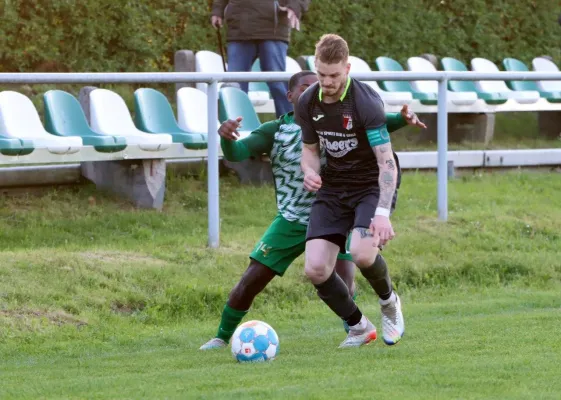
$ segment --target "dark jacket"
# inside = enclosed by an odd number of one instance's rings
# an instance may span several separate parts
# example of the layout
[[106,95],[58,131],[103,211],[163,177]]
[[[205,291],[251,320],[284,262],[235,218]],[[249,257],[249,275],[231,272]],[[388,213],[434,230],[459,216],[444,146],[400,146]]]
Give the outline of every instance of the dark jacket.
[[293,10],[300,20],[303,14],[307,11],[310,0],[213,0],[212,15],[222,17],[227,26],[227,41],[260,40],[278,40],[289,42],[290,38],[290,29],[287,12],[279,10],[279,6],[287,7]]

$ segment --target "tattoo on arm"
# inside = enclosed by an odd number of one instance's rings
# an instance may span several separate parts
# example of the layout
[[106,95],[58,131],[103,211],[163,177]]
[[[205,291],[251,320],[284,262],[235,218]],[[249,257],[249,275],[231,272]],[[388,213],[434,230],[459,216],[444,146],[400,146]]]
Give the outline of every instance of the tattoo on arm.
[[388,159],[387,161],[386,159],[386,164],[390,170],[394,170],[395,168],[394,160],[392,159]]
[[391,209],[392,200],[396,189],[397,177],[397,170],[390,142],[381,146],[374,147],[374,151],[376,156],[379,169],[379,182],[380,194],[378,203],[378,207],[389,209]]
[[363,239],[367,237],[373,237],[373,235],[371,231],[367,228],[357,227],[356,230],[360,233],[361,239]]

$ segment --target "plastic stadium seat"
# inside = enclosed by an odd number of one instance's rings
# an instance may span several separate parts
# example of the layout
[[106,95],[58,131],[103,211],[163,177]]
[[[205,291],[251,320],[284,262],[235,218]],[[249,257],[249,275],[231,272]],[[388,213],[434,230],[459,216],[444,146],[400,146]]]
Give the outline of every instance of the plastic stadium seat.
[[[177,93],[178,123],[179,127],[183,130],[192,133],[197,133],[201,134],[205,137],[207,137],[208,125],[208,99],[206,93],[194,88],[186,87],[180,89]],[[218,127],[220,125],[217,118]]]
[[[554,92],[541,90],[537,83],[533,81],[506,81],[509,88],[516,91],[538,91],[540,94],[540,96],[546,99],[550,102],[555,103],[561,102],[561,91]],[[524,63],[519,60],[512,58],[506,58],[502,61],[506,71],[510,71],[527,72],[529,71],[527,67]]]
[[156,90],[148,88],[140,88],[135,91],[135,120],[137,127],[143,131],[153,133],[166,133],[172,136],[174,143],[182,143],[186,148],[195,150],[207,148],[207,136],[200,133],[192,133],[182,130],[178,125],[171,106],[166,97],[160,92]]
[[[472,105],[478,100],[477,93],[468,91],[462,92],[455,92],[449,91],[448,96],[448,100],[452,103],[458,105]],[[421,72],[435,72],[437,71],[433,64],[426,59],[419,57],[410,57],[407,61],[408,68],[410,71]],[[415,81],[411,82],[413,89],[419,92],[438,95],[438,81],[435,80],[431,81],[422,80],[424,81]]]
[[[254,106],[261,106],[266,104],[271,98],[270,89],[266,82],[249,82],[248,87],[248,95],[251,101]],[[259,72],[261,71],[259,59],[256,59],[253,63],[251,71],[254,72]]]
[[243,118],[242,125],[243,129],[240,133],[243,137],[260,126],[260,121],[246,93],[237,88],[231,87],[224,87],[219,92],[219,118],[222,122],[228,119],[234,119],[240,116]]
[[13,91],[5,91],[0,93],[0,134],[7,137],[31,140],[34,148],[47,148],[48,151],[54,154],[70,154],[78,152],[83,145],[81,137],[61,137],[53,135],[47,132],[42,124],[38,113],[30,99],[24,95]]
[[140,149],[148,151],[160,151],[169,148],[172,143],[172,139],[171,135],[165,134],[154,134],[143,132],[136,128],[124,100],[115,92],[105,89],[95,89],[90,94],[90,107],[91,125],[93,130],[98,133],[106,135],[118,135],[126,137],[127,145],[138,145]]
[[[391,105],[400,105],[412,103],[413,97],[410,92],[388,92],[381,89],[376,81],[363,81],[367,84],[373,88],[380,96],[386,104]],[[358,72],[373,72],[367,62],[360,58],[354,56],[350,56],[349,61],[351,65],[351,72],[357,73]]]
[[28,139],[21,139],[4,136],[0,134],[0,154],[7,156],[13,156],[26,155],[31,153],[34,149],[32,141]]
[[[437,102],[437,93],[425,93],[414,90],[410,83],[406,81],[382,81],[380,85],[384,90],[391,92],[408,92],[412,93],[414,99],[419,100],[422,104],[429,105],[435,105]],[[388,57],[379,57],[375,60],[378,70],[383,71],[404,71],[401,65],[396,61]]]
[[[540,98],[539,92],[535,91],[513,91],[508,88],[504,81],[486,81],[477,81],[476,84],[480,91],[490,93],[503,93],[510,99],[512,99],[521,104],[529,104],[537,102]],[[499,72],[498,67],[492,62],[483,58],[474,58],[471,62],[472,70],[478,72],[489,72],[487,73]]]
[[286,72],[297,73],[302,71],[302,69],[296,60],[288,56],[286,58]]
[[100,152],[117,152],[126,149],[126,142],[125,137],[100,135],[92,130],[88,124],[84,113],[77,99],[72,95],[64,91],[56,90],[50,90],[44,94],[43,98],[45,115],[45,128],[51,133],[55,135],[64,137],[75,136],[81,137],[84,145],[90,145]]
[[307,56],[306,62],[309,70],[315,72],[316,72],[315,63],[315,56],[309,56],[308,58]]
[[[533,59],[532,63],[534,71],[545,72],[559,72],[557,65],[550,61],[544,58],[538,57]],[[538,81],[537,84],[538,90],[545,93],[554,93],[559,94],[561,91],[561,80],[559,81]]]
[[[195,55],[196,72],[211,73],[225,73],[224,69],[221,55],[211,51],[203,50],[202,51],[198,51]],[[196,83],[196,88],[206,93],[208,84],[204,83]],[[219,89],[222,83],[218,83]]]
[[[454,92],[476,92],[478,97],[489,104],[502,104],[508,101],[508,94],[496,92],[492,93],[481,92],[473,81],[458,81],[450,80],[448,83],[448,88]],[[464,63],[456,59],[447,57],[441,59],[442,66],[444,71],[456,71],[467,72],[468,70]]]

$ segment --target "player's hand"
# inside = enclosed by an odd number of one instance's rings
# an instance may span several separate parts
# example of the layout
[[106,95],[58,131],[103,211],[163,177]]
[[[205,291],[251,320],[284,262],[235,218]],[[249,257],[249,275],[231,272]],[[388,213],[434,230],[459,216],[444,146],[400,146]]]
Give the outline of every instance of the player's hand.
[[228,120],[222,123],[218,131],[219,135],[224,138],[228,140],[234,140],[234,141],[238,139],[240,135],[237,131],[241,126],[242,117],[239,117],[234,120]]
[[211,23],[214,28],[218,28],[222,27],[223,23],[223,21],[221,17],[213,15],[211,18]]
[[292,29],[300,30],[300,22],[295,12],[291,9],[287,7],[282,6],[278,6],[281,11],[286,11],[288,15],[289,24]]
[[316,192],[321,188],[322,182],[321,177],[316,173],[312,171],[305,173],[304,178],[304,188],[308,191],[312,192]]
[[402,116],[406,121],[408,125],[411,125],[419,127],[425,129],[427,128],[425,124],[422,122],[420,120],[416,114],[413,111],[409,110],[408,105],[404,105],[401,111]]
[[383,246],[389,241],[395,237],[395,233],[388,217],[381,215],[375,215],[373,219],[371,220],[370,229],[373,234],[375,239],[380,239],[374,241],[376,246],[380,245]]

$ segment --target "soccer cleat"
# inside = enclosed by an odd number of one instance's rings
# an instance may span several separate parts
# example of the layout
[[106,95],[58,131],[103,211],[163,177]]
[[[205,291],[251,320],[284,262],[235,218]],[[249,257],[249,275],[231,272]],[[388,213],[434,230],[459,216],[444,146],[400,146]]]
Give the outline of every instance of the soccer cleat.
[[393,293],[389,300],[380,300],[382,318],[383,340],[388,345],[393,345],[397,344],[404,334],[404,318],[401,309],[401,305],[399,297],[396,293]]
[[370,321],[366,319],[366,327],[362,329],[353,327],[349,329],[349,332],[346,339],[340,344],[339,348],[357,347],[368,344],[371,342],[376,340],[377,336],[376,328]]
[[227,347],[228,344],[223,340],[219,338],[213,338],[206,343],[200,347],[200,350],[206,350],[217,349],[225,347]]

